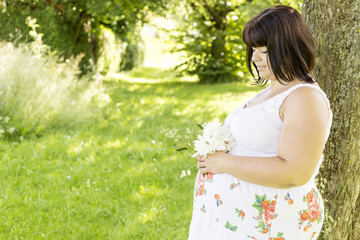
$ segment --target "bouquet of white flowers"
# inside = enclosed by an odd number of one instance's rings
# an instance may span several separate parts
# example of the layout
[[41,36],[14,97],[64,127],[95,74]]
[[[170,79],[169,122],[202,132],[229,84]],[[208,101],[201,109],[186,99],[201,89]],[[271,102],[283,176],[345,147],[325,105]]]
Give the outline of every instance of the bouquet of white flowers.
[[[192,156],[194,157],[201,156],[205,157],[209,154],[213,154],[217,151],[223,151],[228,152],[235,145],[235,141],[228,128],[221,123],[218,119],[215,119],[214,122],[207,123],[206,121],[203,125],[198,125],[203,131],[202,135],[197,135],[198,140],[191,140],[194,134],[190,129],[186,129],[186,134],[183,136],[179,134],[177,129],[174,129],[165,134],[166,137],[173,139],[173,143],[171,147],[176,149],[177,151],[190,150],[195,152]],[[196,165],[186,170],[183,170],[180,176],[181,178],[187,175],[190,175],[191,173],[190,169],[196,166]]]
[[235,141],[228,128],[223,125],[217,118],[214,122],[206,123],[203,124],[203,134],[197,136],[198,140],[193,141],[196,153],[192,155],[194,157],[201,156],[205,157],[209,154],[213,154],[217,151],[223,151],[227,152],[231,150],[231,148],[235,145]]

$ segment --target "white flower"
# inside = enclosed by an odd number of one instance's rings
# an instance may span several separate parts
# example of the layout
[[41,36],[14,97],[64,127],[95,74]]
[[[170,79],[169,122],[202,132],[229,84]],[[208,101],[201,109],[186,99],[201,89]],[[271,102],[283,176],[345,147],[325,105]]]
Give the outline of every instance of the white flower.
[[186,174],[185,170],[182,170],[180,177],[181,178],[185,177],[186,175]]
[[186,173],[187,173],[188,176],[192,175],[191,174],[191,172],[189,168]]
[[4,119],[4,122],[7,123],[10,119],[7,115]]
[[203,123],[203,135],[198,135],[198,140],[194,140],[194,147],[196,152],[192,157],[202,156],[206,157],[208,154],[212,154],[216,151],[223,151],[227,152],[235,145],[235,141],[230,132],[228,128],[221,123],[217,118],[215,121],[210,123]]
[[178,129],[173,129],[171,130],[165,134],[166,137],[171,138],[175,138],[178,132]]
[[188,128],[186,128],[186,134],[188,134],[188,135],[192,134],[192,131]]
[[9,133],[11,134],[15,129],[15,127],[9,127],[8,130]]

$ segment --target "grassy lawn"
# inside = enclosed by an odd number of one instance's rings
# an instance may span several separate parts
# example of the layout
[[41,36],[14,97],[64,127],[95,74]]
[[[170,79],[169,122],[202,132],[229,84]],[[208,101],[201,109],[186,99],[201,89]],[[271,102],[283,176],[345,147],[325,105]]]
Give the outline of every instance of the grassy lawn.
[[181,170],[193,165],[194,161],[187,152],[177,153],[166,146],[164,134],[168,130],[174,128],[195,128],[195,124],[210,121],[217,117],[222,121],[231,110],[238,106],[247,98],[255,94],[260,89],[249,84],[233,83],[214,85],[202,85],[189,81],[179,81],[172,73],[148,68],[144,68],[130,74],[107,79],[105,83],[113,101],[104,111],[104,117],[96,122],[86,123],[74,129],[60,129],[45,133],[42,137],[26,139],[21,143],[1,142],[0,153],[0,204],[1,208],[0,227],[0,239],[176,239],[186,239],[192,211],[192,193],[195,174],[185,178],[179,179]]

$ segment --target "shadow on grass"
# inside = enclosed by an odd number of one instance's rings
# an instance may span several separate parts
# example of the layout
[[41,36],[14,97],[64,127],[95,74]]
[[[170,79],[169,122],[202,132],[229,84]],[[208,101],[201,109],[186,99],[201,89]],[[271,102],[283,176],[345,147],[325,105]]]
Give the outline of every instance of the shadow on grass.
[[121,86],[122,91],[126,91],[126,89],[131,92],[136,92],[143,97],[160,96],[165,96],[170,97],[175,96],[182,99],[186,98],[192,100],[196,98],[202,99],[205,101],[210,97],[217,95],[232,94],[241,94],[247,92],[259,91],[261,89],[259,86],[255,86],[250,82],[245,81],[247,80],[236,82],[229,82],[209,85],[199,84],[196,80],[196,78],[187,76],[180,77],[178,71],[166,70],[157,68],[143,67],[134,70],[124,75],[114,76],[117,78],[110,78],[105,81],[110,85],[117,86]]
[[129,72],[129,77],[134,78],[153,79],[160,79],[167,80],[180,79],[180,77],[179,72],[169,69],[164,69],[148,67],[141,67]]

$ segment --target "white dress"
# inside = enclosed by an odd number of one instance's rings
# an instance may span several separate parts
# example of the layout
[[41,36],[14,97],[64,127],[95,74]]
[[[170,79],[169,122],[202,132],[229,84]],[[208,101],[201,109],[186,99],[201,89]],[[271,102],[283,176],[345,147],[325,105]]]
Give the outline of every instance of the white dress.
[[[198,174],[195,183],[194,194],[193,211],[188,240],[225,240],[232,239],[243,240],[247,239],[268,240],[305,240],[316,239],[320,233],[324,218],[324,207],[322,198],[315,184],[314,179],[318,172],[322,159],[319,159],[317,167],[309,181],[304,185],[287,189],[281,189],[263,186],[243,181],[228,174]],[[243,156],[277,156],[277,148],[282,122],[279,116],[279,109],[285,98],[293,91],[300,87],[310,87],[317,90],[322,94],[328,105],[330,113],[327,132],[328,137],[332,120],[332,115],[328,99],[323,91],[315,85],[309,84],[299,84],[259,104],[244,109],[246,103],[229,114],[224,123],[230,130],[236,141],[236,145],[228,154]],[[268,87],[253,98],[255,98],[270,88]]]

